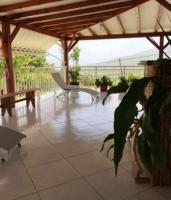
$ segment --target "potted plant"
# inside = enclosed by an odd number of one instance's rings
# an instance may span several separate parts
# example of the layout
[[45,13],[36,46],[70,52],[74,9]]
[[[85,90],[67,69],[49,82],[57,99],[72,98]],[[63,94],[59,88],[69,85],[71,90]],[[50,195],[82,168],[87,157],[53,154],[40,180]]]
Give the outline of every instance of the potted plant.
[[[126,141],[127,135],[130,130],[133,126],[138,125],[139,130],[137,136],[137,140],[138,154],[143,165],[147,169],[150,179],[154,181],[153,185],[158,185],[164,183],[166,184],[171,182],[170,158],[171,154],[170,149],[167,148],[171,144],[170,140],[166,139],[167,135],[170,129],[170,127],[163,136],[162,128],[161,119],[165,116],[166,110],[171,110],[171,88],[165,84],[163,78],[159,77],[146,77],[135,81],[129,86],[123,85],[119,85],[111,87],[108,92],[106,97],[103,102],[104,105],[106,99],[110,94],[117,93],[125,91],[126,93],[121,102],[114,112],[114,132],[106,137],[103,144],[102,149],[103,151],[105,143],[112,140],[113,144],[109,147],[108,152],[113,149],[113,160],[115,167],[115,174],[117,175],[119,164],[122,157]],[[151,95],[148,99],[143,92],[145,88],[149,82],[153,82],[153,90]],[[137,102],[140,102],[144,110],[144,114],[138,119],[138,114],[140,111],[137,106]],[[156,178],[159,174],[160,178]],[[169,181],[166,183],[165,181]]]
[[69,71],[69,77],[71,86],[72,85],[79,85],[79,81],[80,71],[80,67],[72,67]]
[[110,78],[106,76],[102,76],[101,78],[97,78],[95,81],[95,85],[98,87],[100,87],[100,92],[106,92],[108,88],[108,86],[111,86],[112,84],[112,82]]

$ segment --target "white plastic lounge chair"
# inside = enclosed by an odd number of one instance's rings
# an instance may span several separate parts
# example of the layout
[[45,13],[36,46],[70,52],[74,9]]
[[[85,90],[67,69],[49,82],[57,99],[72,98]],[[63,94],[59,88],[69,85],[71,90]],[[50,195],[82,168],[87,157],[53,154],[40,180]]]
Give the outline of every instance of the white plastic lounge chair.
[[[14,146],[18,145],[19,147],[21,146],[20,141],[27,136],[23,135],[25,134],[19,133],[19,132],[12,129],[6,127],[0,126],[0,148],[1,148],[9,152]],[[5,162],[5,160],[3,156],[1,151],[0,150],[1,160],[3,162]]]
[[59,86],[64,90],[64,92],[58,95],[57,98],[63,95],[65,95],[66,92],[76,91],[80,92],[78,91],[89,93],[91,95],[92,99],[92,100],[96,99],[96,101],[99,96],[99,92],[96,91],[91,89],[85,88],[81,88],[78,86],[77,86],[66,84],[59,73],[60,72],[54,72],[52,73],[51,73],[53,78],[58,85]]

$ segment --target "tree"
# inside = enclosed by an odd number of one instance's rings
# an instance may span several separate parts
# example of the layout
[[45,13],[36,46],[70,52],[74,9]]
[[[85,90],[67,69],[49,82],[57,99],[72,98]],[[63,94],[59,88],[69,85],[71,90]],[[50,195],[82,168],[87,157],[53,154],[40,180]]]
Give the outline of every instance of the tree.
[[74,47],[70,56],[73,61],[74,62],[76,67],[78,66],[79,59],[80,55],[80,50],[78,46],[75,47],[75,49]]
[[43,56],[31,56],[31,60],[29,64],[29,65],[33,66],[37,68],[38,67],[45,67],[46,65],[46,58]]

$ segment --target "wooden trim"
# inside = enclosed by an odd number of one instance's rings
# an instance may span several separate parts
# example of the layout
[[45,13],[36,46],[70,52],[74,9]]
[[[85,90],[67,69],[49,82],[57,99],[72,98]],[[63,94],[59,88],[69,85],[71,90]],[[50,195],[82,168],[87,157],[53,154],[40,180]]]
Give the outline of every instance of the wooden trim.
[[5,12],[13,10],[25,8],[33,6],[40,5],[48,3],[56,2],[63,1],[61,0],[30,0],[22,2],[6,5],[2,6],[0,6],[0,10],[1,12]]
[[12,33],[10,37],[11,43],[12,43],[15,38],[21,27],[20,26],[16,26]]
[[171,11],[171,4],[165,0],[156,0],[157,2],[170,11]]
[[[79,8],[83,8],[87,6],[87,7],[90,6],[95,6],[93,5],[97,6],[101,4],[104,4],[104,0],[89,0],[87,1],[72,3],[64,5],[51,7],[49,8],[39,9],[32,11],[28,11],[20,13],[12,14],[8,16],[10,19],[14,19],[18,18],[31,16],[36,15],[46,14],[54,12],[60,12],[73,9]],[[108,3],[113,2],[118,0],[105,0],[105,3]]]

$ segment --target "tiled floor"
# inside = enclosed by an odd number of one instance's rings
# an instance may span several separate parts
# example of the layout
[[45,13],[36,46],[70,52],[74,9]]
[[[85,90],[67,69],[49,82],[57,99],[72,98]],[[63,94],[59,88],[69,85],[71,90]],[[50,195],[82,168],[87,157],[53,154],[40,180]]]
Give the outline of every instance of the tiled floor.
[[35,110],[26,108],[24,104],[18,104],[16,108],[13,112],[13,117],[9,118],[7,115],[4,117],[0,116],[0,124],[20,131],[27,135],[26,139],[22,141],[22,147],[20,151],[17,148],[12,151],[10,155],[6,155],[7,162],[0,165],[0,200],[93,200],[167,200],[171,199],[171,187],[162,187],[153,188],[147,184],[135,184],[134,177],[136,170],[131,157],[130,152],[129,141],[127,145],[120,167],[118,177],[114,177],[114,170],[112,162],[106,156],[105,152],[99,152],[104,136],[113,131],[113,112],[119,101],[119,96],[116,95],[109,99],[106,105],[102,106],[101,101],[92,104],[89,94],[79,94],[75,93],[68,97],[62,98],[59,100],[55,98],[54,94],[38,98]]

